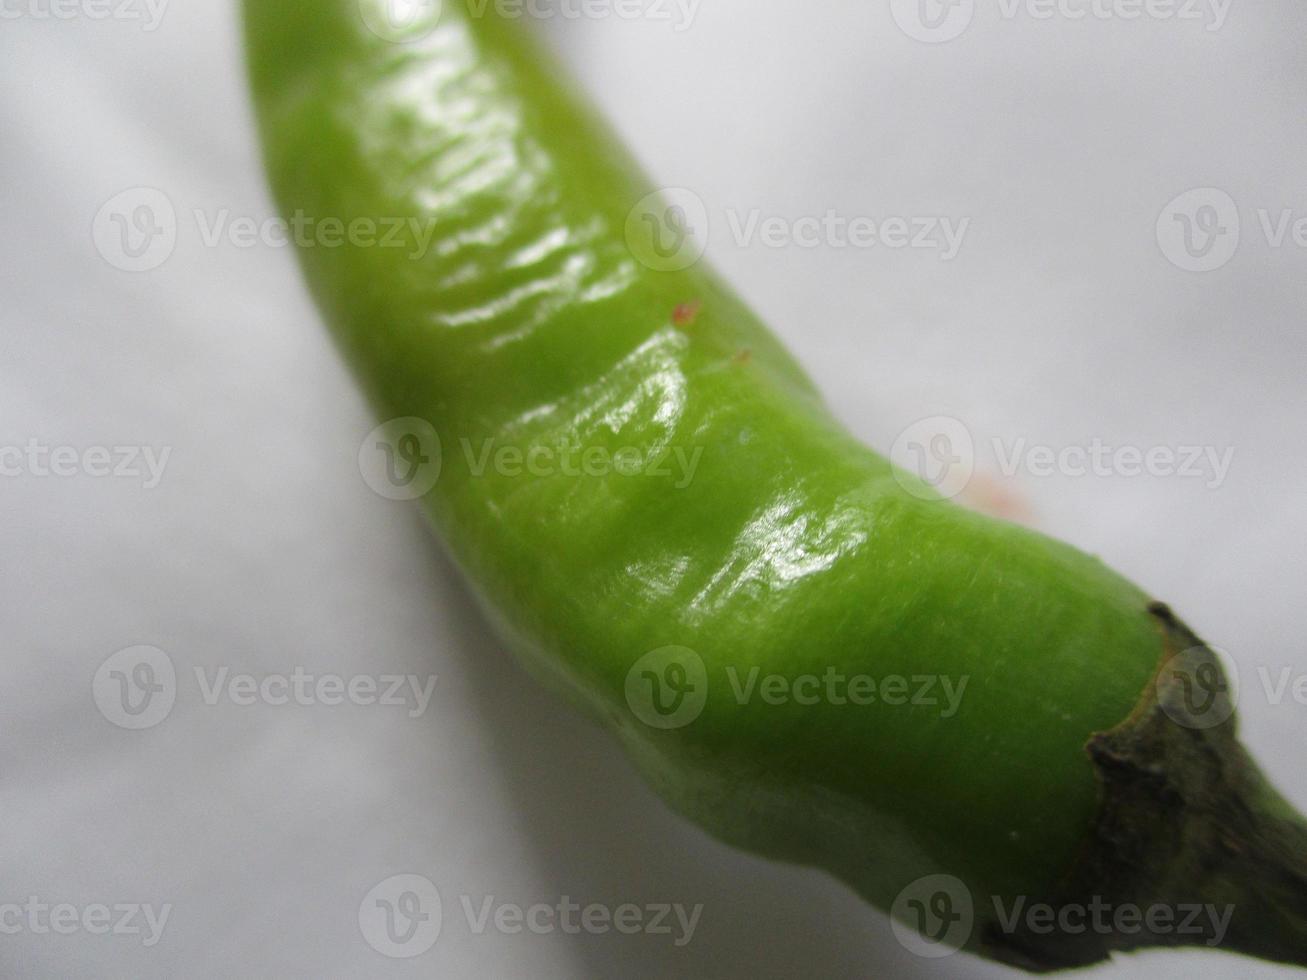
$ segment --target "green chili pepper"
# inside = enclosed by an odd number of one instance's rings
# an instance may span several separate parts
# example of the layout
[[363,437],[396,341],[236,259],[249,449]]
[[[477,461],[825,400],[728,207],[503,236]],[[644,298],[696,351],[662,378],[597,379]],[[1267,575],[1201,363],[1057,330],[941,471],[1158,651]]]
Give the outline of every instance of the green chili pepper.
[[299,252],[313,293],[381,417],[396,421],[378,434],[398,496],[417,496],[496,625],[528,668],[606,722],[663,798],[723,840],[775,858],[821,866],[935,940],[1037,970],[1095,962],[1117,949],[1203,940],[1157,927],[1041,933],[1003,917],[1012,902],[1233,903],[1225,947],[1307,964],[1307,830],[1238,747],[1215,655],[1147,594],[1076,549],[954,506],[858,443],[829,413],[803,371],[731,290],[673,238],[644,176],[521,28],[482,6],[452,0],[405,25],[387,23],[387,0],[248,0],[245,13],[253,85],[274,193],[291,220],[332,223],[338,242],[314,241]]

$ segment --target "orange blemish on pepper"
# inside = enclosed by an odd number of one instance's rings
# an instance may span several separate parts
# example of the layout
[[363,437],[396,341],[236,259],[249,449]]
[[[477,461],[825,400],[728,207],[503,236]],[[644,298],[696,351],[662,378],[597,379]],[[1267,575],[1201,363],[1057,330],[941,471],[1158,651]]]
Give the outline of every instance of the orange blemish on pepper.
[[686,328],[693,324],[701,309],[703,303],[696,299],[677,305],[673,312],[672,318],[675,326],[679,328]]
[[752,351],[747,348],[743,348],[738,351],[732,359],[734,363],[743,365],[749,363],[752,357]]
[[1036,521],[1032,506],[1026,497],[1019,491],[991,476],[977,472],[956,500],[970,509],[989,516],[1029,527],[1036,527]]

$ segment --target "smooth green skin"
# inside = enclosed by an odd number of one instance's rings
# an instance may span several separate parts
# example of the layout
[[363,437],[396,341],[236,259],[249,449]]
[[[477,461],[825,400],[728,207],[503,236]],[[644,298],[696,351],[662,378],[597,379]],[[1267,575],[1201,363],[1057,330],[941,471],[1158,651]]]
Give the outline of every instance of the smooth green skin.
[[[435,33],[406,45],[383,40],[364,26],[358,0],[248,0],[246,14],[251,71],[269,171],[283,211],[345,219],[399,216],[435,221],[436,247],[418,259],[405,248],[303,248],[305,274],[336,336],[382,419],[417,415],[433,422],[445,448],[440,481],[422,502],[499,629],[528,666],[606,720],[654,787],[675,807],[721,838],[766,855],[825,867],[881,907],[921,874],[952,873],[972,888],[982,924],[993,894],[1040,896],[1071,866],[1097,810],[1099,786],[1082,746],[1091,733],[1117,726],[1134,708],[1164,652],[1145,594],[1094,559],[1056,541],[905,490],[885,460],[858,444],[822,404],[807,377],[750,310],[701,263],[680,272],[656,272],[636,260],[623,235],[630,209],[654,188],[517,24],[469,15],[459,0],[448,0]],[[959,712],[948,719],[932,706],[737,703],[725,670],[757,667],[765,673],[969,676]],[[472,473],[461,440],[505,446],[702,447],[701,463],[688,487],[669,476]],[[629,670],[647,652],[673,643],[696,650],[708,667],[709,697],[701,717],[676,730],[653,729],[636,718],[624,695]],[[693,299],[703,305],[693,325],[677,326],[672,311]]]

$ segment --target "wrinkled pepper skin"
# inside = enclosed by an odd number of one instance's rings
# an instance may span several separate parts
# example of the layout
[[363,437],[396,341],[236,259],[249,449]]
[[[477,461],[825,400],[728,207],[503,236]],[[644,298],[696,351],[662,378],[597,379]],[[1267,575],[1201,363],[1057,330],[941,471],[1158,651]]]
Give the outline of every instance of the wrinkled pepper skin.
[[[667,802],[721,839],[770,857],[824,867],[883,909],[914,878],[942,872],[960,877],[976,895],[1046,895],[1072,865],[1100,806],[1100,788],[1085,742],[1129,717],[1164,657],[1163,634],[1142,590],[1076,549],[941,501],[856,441],[826,408],[807,377],[747,306],[701,262],[673,272],[650,268],[627,243],[627,217],[654,188],[519,24],[469,13],[461,2],[447,0],[434,31],[400,44],[368,28],[357,0],[250,0],[245,8],[250,70],[271,183],[283,212],[350,220],[403,216],[436,229],[425,254],[410,226],[400,247],[308,247],[300,252],[308,284],[380,418],[422,417],[434,426],[443,448],[438,479],[421,504],[499,631],[526,666],[605,722]],[[740,702],[730,676],[745,684],[754,667],[763,675],[936,676],[967,683],[954,715],[937,705]],[[473,465],[484,446],[621,449],[701,451],[693,478],[549,468],[537,473]],[[707,701],[692,722],[664,729],[642,720],[626,694],[631,670],[651,650],[687,647],[703,662]],[[655,670],[644,679],[673,685],[683,675]]]

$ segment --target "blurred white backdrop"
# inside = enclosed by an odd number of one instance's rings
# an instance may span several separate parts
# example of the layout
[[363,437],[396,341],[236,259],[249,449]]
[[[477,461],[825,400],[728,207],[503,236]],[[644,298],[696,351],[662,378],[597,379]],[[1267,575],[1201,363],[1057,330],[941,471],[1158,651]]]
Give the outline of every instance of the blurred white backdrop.
[[[230,0],[3,0],[0,22],[0,637],[0,904],[144,905],[167,921],[102,935],[85,924],[41,933],[25,911],[0,938],[0,974],[16,977],[998,977],[1009,972],[970,958],[917,959],[895,941],[886,919],[820,873],[775,865],[723,848],[671,814],[639,783],[609,738],[535,688],[495,643],[412,506],[375,496],[360,477],[355,455],[372,421],[317,321],[288,248],[206,236],[214,221],[271,217],[243,83],[236,5]],[[887,0],[644,2],[642,18],[563,15],[596,8],[559,0],[536,20],[662,185],[692,189],[709,212],[710,256],[802,358],[851,428],[883,450],[919,418],[958,418],[975,444],[974,496],[1098,554],[1164,598],[1239,664],[1245,740],[1297,804],[1307,806],[1307,710],[1291,682],[1307,670],[1306,502],[1307,241],[1293,223],[1307,216],[1305,9],[1295,0],[1136,4],[1107,0],[926,6]],[[703,905],[694,936],[477,932],[461,906],[559,903]],[[426,705],[411,693],[405,706],[207,702],[198,677],[291,675],[436,677]],[[444,897],[443,931],[420,957],[390,960],[364,941],[357,913],[370,888],[399,873],[428,877]],[[150,728],[123,728],[92,695],[112,653],[142,644],[161,649],[176,672],[175,702]],[[949,220],[955,248],[789,244],[741,230],[753,218],[790,231],[828,215]],[[103,253],[118,194],[142,186],[163,192],[177,217],[167,260],[133,273]],[[1046,475],[1032,456],[1003,471],[1017,449],[1095,446],[1210,452],[1186,471],[1133,475],[1123,456],[1105,473]],[[1273,977],[1280,969],[1215,953],[1178,952],[1119,958],[1102,977]],[[124,475],[101,476],[103,446]]]

